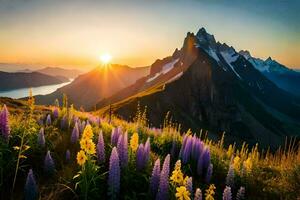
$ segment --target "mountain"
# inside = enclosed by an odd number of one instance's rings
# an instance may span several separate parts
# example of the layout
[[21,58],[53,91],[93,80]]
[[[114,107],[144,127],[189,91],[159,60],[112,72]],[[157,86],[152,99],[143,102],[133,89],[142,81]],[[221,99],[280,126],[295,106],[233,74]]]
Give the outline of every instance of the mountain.
[[248,61],[252,63],[254,67],[263,73],[268,79],[272,81],[279,87],[295,95],[300,96],[300,87],[299,89],[300,81],[300,73],[294,70],[290,69],[274,60],[270,57],[265,60],[263,60],[259,58],[252,57],[249,51],[245,51],[243,50],[239,52],[239,53],[245,57]]
[[98,102],[103,98],[107,97],[132,84],[138,79],[145,76],[149,73],[149,67],[132,68],[128,66],[112,64],[108,67],[98,67],[91,71],[85,74],[80,75],[71,83],[67,85],[48,95],[41,96],[37,96],[36,99],[37,103],[42,104],[51,104],[57,99],[61,99],[64,93],[68,96],[70,102],[77,107],[82,107],[86,109],[91,109]]
[[170,111],[173,120],[181,123],[184,130],[190,127],[195,131],[204,128],[216,134],[223,131],[227,132],[226,137],[234,141],[246,141],[251,144],[255,144],[258,140],[264,146],[274,147],[280,144],[285,136],[298,135],[300,128],[300,99],[279,88],[254,67],[252,63],[225,43],[216,42],[214,36],[206,32],[205,28],[201,28],[196,35],[188,33],[180,50],[176,49],[173,55],[162,60],[158,60],[151,66],[150,75],[138,81],[134,84],[120,91],[114,95],[99,102],[96,107],[99,114],[109,113],[110,109],[119,116],[126,119],[130,119],[135,115],[137,106],[147,106],[149,120],[151,125],[158,126],[162,123],[166,114]]
[[35,87],[47,85],[58,84],[63,83],[68,81],[68,79],[61,77],[55,77],[36,72],[14,72],[16,73],[4,72],[0,71],[0,91],[4,91],[23,88],[31,87]]
[[52,76],[62,76],[66,77],[70,79],[73,79],[77,77],[78,76],[83,73],[79,70],[73,69],[67,69],[56,67],[47,67],[37,70],[37,72],[45,74]]

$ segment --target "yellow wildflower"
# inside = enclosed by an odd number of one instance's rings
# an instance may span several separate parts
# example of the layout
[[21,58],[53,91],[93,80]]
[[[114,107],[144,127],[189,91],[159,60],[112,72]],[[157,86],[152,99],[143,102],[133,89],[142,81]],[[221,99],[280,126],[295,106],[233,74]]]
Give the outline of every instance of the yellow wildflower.
[[213,195],[214,197],[216,186],[215,188],[214,184],[211,184],[207,190],[206,191],[205,200],[214,200],[214,198]]
[[230,144],[228,148],[227,155],[230,159],[233,154],[234,152],[234,149],[232,145]]
[[251,172],[252,166],[253,166],[252,159],[250,157],[245,161],[244,161],[243,165],[245,169],[247,172]]
[[24,149],[25,151],[29,149],[31,147],[27,145],[24,145]]
[[238,156],[236,156],[233,161],[233,166],[236,171],[239,171],[240,167],[240,157]]
[[19,158],[21,159],[22,158],[26,159],[27,157],[24,155],[20,155]]
[[181,186],[179,187],[177,187],[176,190],[177,191],[175,196],[177,196],[175,197],[179,200],[190,200],[190,192],[185,188],[187,187]]
[[84,151],[82,150],[80,150],[77,154],[77,163],[81,166],[86,162],[87,158],[87,156],[86,156]]
[[138,146],[139,138],[138,133],[135,132],[132,136],[130,140],[130,146],[133,152],[135,152],[137,150]]
[[187,176],[186,176],[183,181],[183,185],[186,185],[187,184],[187,180],[190,178]]
[[181,184],[183,181],[183,172],[182,174],[181,170],[174,170],[172,173],[172,177],[171,175],[170,179],[174,184]]
[[80,143],[81,149],[85,151],[86,153],[90,154],[94,154],[96,153],[95,149],[95,145],[93,141],[90,139],[84,138],[82,139],[81,139]]
[[21,148],[18,146],[14,146],[13,149],[15,150],[19,150]]
[[82,136],[83,139],[92,139],[94,135],[92,129],[91,125],[87,125],[85,128],[83,133]]

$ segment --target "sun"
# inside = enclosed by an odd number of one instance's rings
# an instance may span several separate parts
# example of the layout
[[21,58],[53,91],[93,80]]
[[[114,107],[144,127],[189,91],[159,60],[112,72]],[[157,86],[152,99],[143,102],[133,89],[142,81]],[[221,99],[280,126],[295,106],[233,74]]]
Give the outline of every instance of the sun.
[[104,53],[106,54],[102,54],[100,57],[100,59],[103,64],[107,64],[110,63],[110,62],[112,58],[112,56],[108,53]]

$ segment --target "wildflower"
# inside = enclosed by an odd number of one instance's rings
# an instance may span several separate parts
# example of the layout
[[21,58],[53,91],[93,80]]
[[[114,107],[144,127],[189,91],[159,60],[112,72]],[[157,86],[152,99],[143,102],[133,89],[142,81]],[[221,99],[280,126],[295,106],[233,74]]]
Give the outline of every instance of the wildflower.
[[175,197],[179,200],[190,200],[190,193],[187,189],[186,187],[182,186],[178,187],[177,186],[176,191],[177,191],[175,196],[177,196]]
[[53,111],[53,116],[56,120],[59,116],[59,111],[57,107],[55,107]]
[[71,157],[69,148],[66,152],[66,162],[70,162],[70,157]]
[[195,193],[194,200],[202,200],[202,193],[200,188],[197,188]]
[[181,162],[182,161],[178,160],[175,165],[175,167],[172,173],[172,175],[170,179],[175,185],[178,184],[182,184],[183,182],[183,173],[181,171]]
[[203,169],[208,169],[208,168],[210,164],[210,152],[209,148],[206,147],[203,152],[202,158],[203,160]]
[[95,154],[96,152],[95,145],[93,141],[91,139],[83,138],[80,142],[81,149],[85,151],[88,154]]
[[116,146],[118,142],[119,137],[121,134],[121,129],[119,128],[115,128],[112,130],[111,139],[111,144],[114,146]]
[[213,170],[213,166],[214,165],[210,164],[207,170],[207,172],[205,178],[205,182],[208,183],[210,182],[212,176]]
[[101,130],[98,137],[97,150],[97,156],[98,160],[100,163],[104,163],[105,161],[105,148],[104,141],[103,137],[102,130]]
[[234,149],[231,143],[228,148],[227,154],[228,158],[231,158],[234,152]]
[[216,187],[215,188],[214,184],[211,184],[207,190],[206,189],[205,200],[214,200],[215,191]]
[[83,133],[83,131],[84,131],[86,126],[86,122],[84,121],[82,121],[81,124],[80,128],[80,132]]
[[79,138],[79,134],[78,123],[76,122],[73,129],[71,136],[71,143],[74,143],[72,144],[76,143]]
[[92,129],[91,125],[87,125],[84,129],[82,136],[83,139],[92,139],[94,135]]
[[239,171],[240,167],[240,158],[241,157],[237,156],[233,159],[233,168],[237,171]]
[[46,120],[46,125],[49,126],[50,126],[52,122],[51,121],[51,116],[52,115],[48,114]]
[[24,199],[27,200],[34,200],[38,199],[38,189],[34,175],[32,169],[30,169],[28,173],[24,189]]
[[9,113],[7,108],[5,104],[4,105],[2,111],[0,115],[1,116],[0,119],[0,130],[2,134],[2,135],[7,142],[8,142],[10,135],[10,131],[9,118],[8,120],[9,116]]
[[136,156],[136,166],[138,170],[139,170],[143,169],[145,164],[144,163],[144,145],[142,144],[140,144],[137,151]]
[[185,185],[190,194],[194,193],[193,192],[193,186],[192,177],[188,177],[187,181],[186,181]]
[[137,150],[138,146],[139,138],[138,133],[135,132],[132,136],[130,140],[130,146],[133,152],[135,152]]
[[77,162],[80,166],[84,165],[87,159],[87,156],[86,156],[84,151],[82,150],[80,150],[77,154]]
[[108,192],[108,196],[112,197],[110,198],[113,199],[117,199],[118,193],[119,195],[120,185],[120,171],[119,158],[118,153],[116,147],[114,147],[111,153],[109,167],[109,172],[108,185],[109,187]]
[[146,166],[148,162],[150,157],[150,138],[148,138],[144,146],[144,163]]
[[231,187],[232,189],[234,186],[234,170],[232,165],[230,165],[227,175],[226,180],[226,185]]
[[44,128],[41,128],[39,132],[38,137],[37,143],[42,147],[46,146],[45,145],[45,139],[44,132]]
[[224,190],[223,195],[223,200],[232,200],[232,197],[231,188],[227,186],[226,187]]
[[245,199],[245,188],[244,187],[240,187],[240,188],[237,193],[236,198],[237,200],[241,200]]
[[160,159],[157,159],[155,162],[152,173],[150,180],[150,191],[153,197],[157,194],[158,188],[160,177]]
[[186,143],[182,156],[182,162],[185,164],[189,162],[191,154],[192,148],[192,136],[189,136],[186,142]]
[[119,155],[120,163],[121,167],[123,167],[127,166],[128,160],[128,146],[127,131],[123,136],[122,133],[119,137],[117,145],[118,155]]
[[158,192],[156,198],[158,200],[167,200],[168,198],[168,194],[169,184],[168,179],[169,179],[170,161],[170,154],[168,154],[165,158],[162,169],[160,176],[160,179]]
[[48,151],[45,158],[44,163],[44,170],[47,175],[50,175],[54,174],[55,169],[55,165],[50,153],[50,151]]
[[251,172],[253,164],[252,161],[251,157],[248,157],[246,161],[243,162],[243,166],[247,173],[248,171],[248,173]]
[[68,122],[67,115],[64,115],[63,118],[62,118],[60,123],[61,129],[65,129],[68,125]]

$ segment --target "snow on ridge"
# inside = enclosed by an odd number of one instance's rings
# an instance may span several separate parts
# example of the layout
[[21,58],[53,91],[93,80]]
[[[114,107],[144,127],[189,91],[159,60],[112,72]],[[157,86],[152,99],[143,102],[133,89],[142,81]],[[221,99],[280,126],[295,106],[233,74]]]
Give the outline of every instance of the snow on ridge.
[[234,68],[235,67],[231,65],[231,63],[236,61],[239,55],[237,53],[236,55],[228,53],[229,52],[221,52],[221,54],[224,59],[231,68],[233,71],[238,77],[238,78],[242,79],[240,75],[238,74]]
[[152,77],[151,77],[145,81],[147,82],[147,83],[152,81],[159,77],[160,75],[168,73],[169,71],[173,69],[175,64],[179,61],[179,57],[178,59],[172,60],[172,61],[168,63],[163,66],[161,71],[157,73]]
[[180,78],[183,74],[183,72],[180,72],[174,76],[167,81],[166,83],[169,83],[174,81]]

